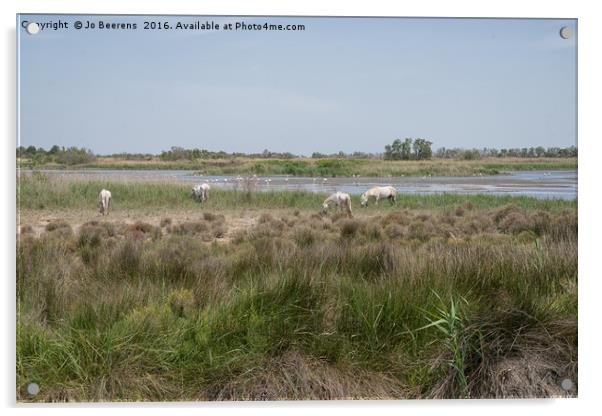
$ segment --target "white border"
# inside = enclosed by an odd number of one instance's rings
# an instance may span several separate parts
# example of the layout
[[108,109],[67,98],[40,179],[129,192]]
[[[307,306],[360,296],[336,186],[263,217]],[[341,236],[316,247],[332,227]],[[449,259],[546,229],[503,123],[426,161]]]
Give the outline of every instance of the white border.
[[[248,0],[224,1],[90,0],[86,1],[66,0],[47,1],[10,0],[0,2],[2,33],[2,77],[4,96],[0,103],[4,136],[2,178],[4,201],[0,204],[3,235],[0,251],[4,267],[1,309],[3,318],[0,390],[3,407],[13,407],[8,411],[42,411],[46,414],[80,413],[85,408],[86,413],[102,414],[108,412],[129,413],[139,411],[150,414],[162,414],[171,406],[177,407],[178,414],[206,413],[223,414],[243,411],[247,414],[304,414],[308,412],[324,414],[339,410],[353,415],[375,410],[380,413],[419,412],[425,414],[495,415],[527,411],[565,415],[569,412],[586,411],[596,407],[601,373],[599,348],[601,344],[599,317],[602,303],[598,301],[601,280],[595,260],[600,256],[600,215],[597,211],[599,186],[597,174],[602,152],[600,124],[601,113],[599,76],[602,72],[599,41],[602,37],[594,2],[508,0],[504,1],[424,1],[407,3],[388,1],[328,1],[323,0],[271,1]],[[15,374],[15,308],[14,274],[15,270],[15,94],[15,43],[15,16],[17,12],[26,13],[186,14],[380,16],[527,17],[578,18],[579,42],[579,224],[579,399],[565,400],[360,402],[213,403],[203,404],[150,404],[95,405],[91,409],[83,405],[69,406],[16,406],[14,396]]]

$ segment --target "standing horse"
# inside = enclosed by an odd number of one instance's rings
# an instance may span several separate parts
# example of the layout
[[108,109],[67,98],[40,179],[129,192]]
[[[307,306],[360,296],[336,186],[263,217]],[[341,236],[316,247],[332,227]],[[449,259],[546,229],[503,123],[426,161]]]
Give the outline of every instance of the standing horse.
[[196,199],[200,202],[204,202],[208,199],[208,195],[210,188],[209,184],[205,183],[201,184],[199,184],[195,185],[192,189],[192,194],[195,199]]
[[375,203],[377,206],[379,199],[388,199],[393,205],[396,201],[396,196],[397,190],[392,186],[376,186],[363,193],[361,196],[361,206],[367,208],[370,197],[375,197]]
[[104,216],[109,214],[109,206],[111,205],[112,197],[111,192],[105,189],[102,189],[99,195],[99,210],[100,214]]
[[351,218],[353,217],[351,207],[351,197],[346,193],[340,192],[336,192],[331,195],[323,202],[321,212],[322,215],[325,215],[331,206],[334,206],[343,211]]

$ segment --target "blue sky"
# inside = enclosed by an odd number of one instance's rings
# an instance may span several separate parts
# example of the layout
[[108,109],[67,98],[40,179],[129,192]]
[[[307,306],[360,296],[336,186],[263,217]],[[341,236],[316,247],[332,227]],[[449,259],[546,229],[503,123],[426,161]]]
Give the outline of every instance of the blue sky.
[[[43,30],[35,36],[27,34],[18,24],[20,145],[49,147],[53,145],[87,147],[100,154],[123,152],[157,153],[173,146],[242,152],[287,151],[298,154],[362,151],[382,152],[384,145],[397,138],[424,137],[434,142],[433,147],[487,147],[568,146],[576,144],[576,20],[493,19],[316,18],[177,17],[21,15],[22,20],[42,22],[69,21],[69,30]],[[142,30],[144,21],[192,22],[203,21],[306,25],[304,31],[212,31]],[[74,30],[74,21],[137,22],[138,30]],[[573,36],[566,41],[558,35],[562,25],[573,29]]]

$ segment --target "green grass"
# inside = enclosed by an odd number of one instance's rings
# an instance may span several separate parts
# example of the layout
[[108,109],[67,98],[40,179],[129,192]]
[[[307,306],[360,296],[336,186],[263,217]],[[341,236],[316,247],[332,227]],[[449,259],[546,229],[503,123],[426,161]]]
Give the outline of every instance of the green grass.
[[[99,157],[96,162],[79,165],[68,166],[56,164],[37,166],[39,168],[64,169],[137,169],[194,170],[207,175],[287,175],[317,177],[350,177],[354,175],[373,177],[402,176],[460,176],[495,175],[507,170],[569,170],[577,169],[577,158],[545,158],[535,159],[513,158],[487,158],[471,161],[443,159],[436,159],[421,161],[389,161],[365,159],[314,159],[300,158],[283,160],[277,159],[264,160],[243,158],[166,162],[158,160],[146,161],[129,161],[106,157]],[[30,167],[29,161],[24,160],[19,163],[24,168]]]
[[[18,186],[18,202],[21,209],[41,210],[46,209],[88,209],[93,210],[97,208],[99,191],[104,188],[111,190],[113,197],[113,209],[118,210],[161,208],[224,210],[243,208],[274,209],[288,208],[317,210],[328,194],[305,191],[285,191],[253,192],[212,189],[207,204],[200,205],[191,196],[191,186],[166,183],[157,184],[140,182],[57,180],[44,175],[37,174],[32,176],[22,175]],[[467,203],[477,209],[491,208],[510,203],[525,209],[537,209],[556,210],[575,207],[578,202],[558,199],[540,199],[522,196],[465,195],[448,193],[433,195],[400,195],[394,208],[387,203],[382,203],[376,208],[373,204],[366,210],[359,208],[359,195],[352,196],[353,205],[358,212],[367,212],[392,210],[400,208],[437,210],[446,209],[455,209],[457,205]]]
[[[412,209],[384,207],[366,211],[369,216],[351,220],[338,215],[320,218],[311,210],[288,214],[267,209],[254,226],[237,234],[228,245],[205,240],[205,234],[183,233],[179,223],[162,226],[90,223],[72,232],[68,224],[57,222],[40,235],[21,234],[17,247],[17,396],[20,401],[171,400],[381,398],[548,397],[567,394],[558,387],[563,378],[577,379],[577,221],[575,204],[521,199],[504,200],[481,197],[456,199],[445,195],[435,199],[415,197]],[[44,196],[22,186],[21,203],[36,208],[35,195],[58,207],[84,207],[95,200],[98,184],[65,184],[47,189],[62,196]],[[137,207],[160,197],[160,203],[190,203],[187,193],[180,197],[180,187],[136,184],[112,189],[119,205]],[[268,201],[312,205],[314,196],[285,194],[248,202],[258,208]],[[215,193],[212,209],[234,201],[232,192]],[[224,221],[208,206],[202,230]],[[26,385],[34,380],[42,387],[39,395],[30,398],[25,392]],[[445,206],[443,210],[422,209]]]

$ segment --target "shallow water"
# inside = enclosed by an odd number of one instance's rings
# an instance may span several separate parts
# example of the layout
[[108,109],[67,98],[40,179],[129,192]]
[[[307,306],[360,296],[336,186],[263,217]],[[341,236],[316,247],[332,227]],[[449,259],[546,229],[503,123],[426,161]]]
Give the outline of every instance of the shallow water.
[[[506,172],[501,175],[491,176],[445,177],[394,177],[376,178],[368,177],[346,178],[320,178],[284,176],[261,176],[248,181],[255,189],[262,191],[277,190],[306,190],[320,192],[344,191],[353,194],[360,194],[370,187],[378,185],[394,185],[399,193],[412,194],[460,193],[467,194],[516,195],[544,198],[577,199],[577,170],[563,171],[532,171]],[[80,178],[94,180],[127,180],[162,181],[192,183],[208,182],[213,187],[225,189],[241,189],[246,186],[247,180],[233,176],[200,176],[189,170],[119,170],[85,169],[83,170],[41,170],[46,174],[72,178]]]

